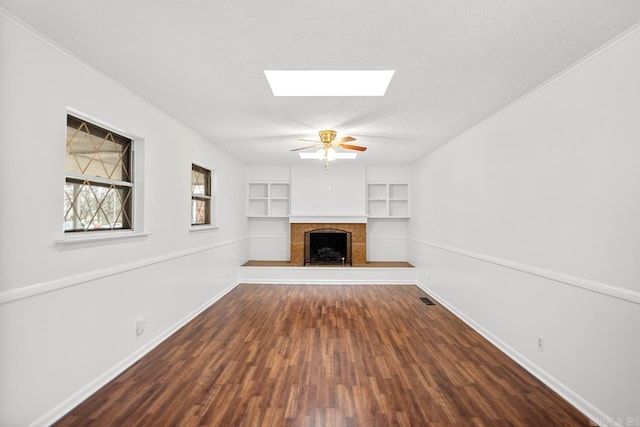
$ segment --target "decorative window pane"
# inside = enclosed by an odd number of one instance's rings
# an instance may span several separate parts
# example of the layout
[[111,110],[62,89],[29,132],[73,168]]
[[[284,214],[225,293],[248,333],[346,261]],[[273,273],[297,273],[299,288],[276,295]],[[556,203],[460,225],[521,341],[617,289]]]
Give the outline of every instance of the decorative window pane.
[[67,116],[66,175],[64,202],[64,232],[127,229],[132,229],[132,191],[131,154],[132,140],[108,130],[72,116]]
[[211,224],[211,171],[202,167],[196,165],[192,165],[191,180],[191,221],[192,225],[207,225]]

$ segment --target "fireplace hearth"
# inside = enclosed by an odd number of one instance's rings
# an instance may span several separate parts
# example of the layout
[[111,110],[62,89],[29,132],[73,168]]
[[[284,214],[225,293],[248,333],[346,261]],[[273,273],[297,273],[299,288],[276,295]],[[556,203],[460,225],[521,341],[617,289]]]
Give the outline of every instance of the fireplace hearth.
[[352,257],[351,253],[352,239],[351,233],[343,230],[324,228],[305,232],[304,242],[305,250],[304,265],[327,265],[352,266]]

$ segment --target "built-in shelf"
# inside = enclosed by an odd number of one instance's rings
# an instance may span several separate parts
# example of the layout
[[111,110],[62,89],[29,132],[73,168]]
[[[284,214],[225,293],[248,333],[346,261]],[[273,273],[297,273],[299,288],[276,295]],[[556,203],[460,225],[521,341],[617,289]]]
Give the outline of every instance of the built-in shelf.
[[248,190],[247,217],[289,217],[290,195],[290,188],[288,182],[250,182]]
[[369,218],[409,218],[410,214],[409,197],[409,184],[402,182],[371,182],[367,184],[367,206]]

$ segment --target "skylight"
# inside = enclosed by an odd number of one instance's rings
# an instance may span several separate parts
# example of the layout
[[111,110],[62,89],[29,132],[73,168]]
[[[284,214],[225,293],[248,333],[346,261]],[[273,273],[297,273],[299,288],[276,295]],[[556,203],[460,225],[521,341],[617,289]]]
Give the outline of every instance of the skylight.
[[263,70],[268,81],[274,96],[278,97],[301,96],[384,96],[395,70]]

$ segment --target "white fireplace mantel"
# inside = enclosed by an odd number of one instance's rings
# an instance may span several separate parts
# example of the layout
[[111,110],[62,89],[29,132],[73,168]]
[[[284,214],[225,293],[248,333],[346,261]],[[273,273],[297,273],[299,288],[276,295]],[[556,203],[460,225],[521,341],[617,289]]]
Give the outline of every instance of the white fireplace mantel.
[[323,215],[292,215],[288,217],[290,223],[367,223],[367,216],[363,215],[329,215],[331,216]]

